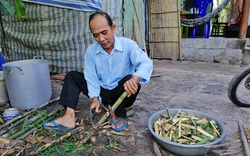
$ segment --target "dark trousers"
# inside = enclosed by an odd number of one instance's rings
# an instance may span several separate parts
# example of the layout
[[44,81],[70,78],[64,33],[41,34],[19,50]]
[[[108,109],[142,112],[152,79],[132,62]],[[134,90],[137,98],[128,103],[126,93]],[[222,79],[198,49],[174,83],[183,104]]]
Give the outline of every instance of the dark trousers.
[[246,36],[246,38],[250,38],[250,26],[248,26]]
[[[79,94],[82,92],[84,95],[88,96],[88,93],[87,84],[83,73],[75,71],[72,71],[67,73],[64,80],[63,87],[61,92],[60,99],[59,103],[65,107],[68,107],[73,109],[76,110],[79,98]],[[101,90],[100,95],[102,99],[103,104],[112,106],[117,100],[122,93],[124,92],[124,88],[123,85],[126,81],[130,79],[132,75],[127,75],[122,79],[118,82],[118,86],[112,90],[108,90],[101,87]],[[127,97],[126,97],[115,111],[116,116],[119,117],[125,117],[126,113],[125,108],[130,106],[134,103],[139,92],[141,88],[139,84],[138,89],[136,94],[132,94],[129,98]]]

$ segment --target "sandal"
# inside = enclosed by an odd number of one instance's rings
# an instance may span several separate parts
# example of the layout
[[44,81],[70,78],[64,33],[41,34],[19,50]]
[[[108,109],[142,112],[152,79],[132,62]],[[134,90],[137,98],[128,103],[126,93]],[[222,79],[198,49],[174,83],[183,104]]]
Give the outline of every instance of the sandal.
[[64,130],[71,131],[75,128],[70,128],[62,126],[57,123],[53,120],[49,121],[55,126],[47,126],[47,123],[44,123],[43,125],[46,129],[59,130]]
[[[121,118],[116,121],[114,121],[111,117],[110,121],[111,123],[115,125],[115,126],[114,130],[118,132],[123,131],[125,129],[126,125],[122,118]],[[119,127],[117,127],[117,124],[121,122],[123,122],[123,124]]]

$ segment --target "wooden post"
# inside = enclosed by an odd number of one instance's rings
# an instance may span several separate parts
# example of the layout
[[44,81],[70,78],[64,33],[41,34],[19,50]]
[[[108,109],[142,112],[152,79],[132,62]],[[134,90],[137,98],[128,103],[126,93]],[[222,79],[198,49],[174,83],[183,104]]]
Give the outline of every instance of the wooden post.
[[242,39],[246,38],[247,28],[248,28],[248,24],[249,10],[250,0],[243,0],[242,16],[240,21],[240,25],[239,38]]

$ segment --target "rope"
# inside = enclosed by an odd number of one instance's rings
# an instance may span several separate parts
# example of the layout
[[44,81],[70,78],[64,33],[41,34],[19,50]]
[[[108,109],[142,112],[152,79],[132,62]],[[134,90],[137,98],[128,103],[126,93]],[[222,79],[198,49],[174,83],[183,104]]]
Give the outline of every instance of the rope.
[[181,22],[182,26],[190,27],[194,27],[195,26],[200,25],[210,20],[216,16],[220,11],[224,9],[231,0],[224,0],[215,10],[205,16],[200,18],[190,19],[185,19],[181,18]]

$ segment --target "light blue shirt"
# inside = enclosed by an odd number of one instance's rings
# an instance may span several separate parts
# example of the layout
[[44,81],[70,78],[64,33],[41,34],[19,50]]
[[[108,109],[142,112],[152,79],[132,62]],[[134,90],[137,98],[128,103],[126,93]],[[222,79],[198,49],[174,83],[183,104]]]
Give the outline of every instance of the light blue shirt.
[[86,51],[84,58],[84,73],[88,88],[89,94],[88,94],[91,99],[94,97],[98,97],[99,101],[102,102],[100,96],[100,87],[110,90],[118,86],[118,82],[127,75],[130,74],[137,76],[141,78],[140,84],[144,84],[149,82],[153,69],[153,61],[149,58],[145,52],[140,49],[136,42],[130,39],[122,37],[115,37],[115,42],[114,47],[110,54],[110,55],[103,49],[101,45],[96,42],[89,46]]

